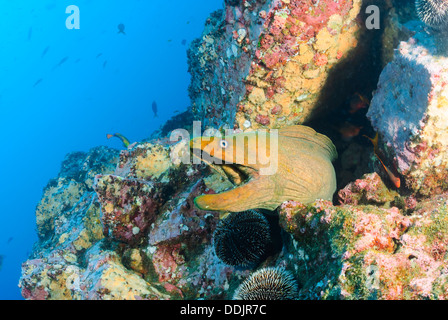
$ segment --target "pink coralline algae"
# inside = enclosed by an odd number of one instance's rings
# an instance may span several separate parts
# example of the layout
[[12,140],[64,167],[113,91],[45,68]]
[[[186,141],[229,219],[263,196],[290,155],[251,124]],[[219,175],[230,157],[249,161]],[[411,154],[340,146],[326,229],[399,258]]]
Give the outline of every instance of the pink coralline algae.
[[[361,7],[361,0],[346,0],[342,1],[322,0],[317,2],[310,0],[268,1],[257,0],[245,5],[243,1],[227,4],[224,12],[216,12],[208,22],[202,37],[199,41],[194,42],[189,51],[189,70],[192,75],[192,83],[189,90],[194,114],[209,126],[234,125],[240,128],[249,121],[254,129],[261,127],[276,127],[301,123],[311,118],[319,96],[326,93],[322,90],[330,69],[343,55],[348,55],[358,45],[357,34],[361,29],[360,23],[356,20]],[[269,122],[263,118],[276,104],[282,107],[282,113],[271,113]],[[246,107],[238,111],[236,106],[242,104]],[[257,90],[246,90],[254,86]]]
[[104,228],[104,233],[109,235],[113,239],[126,242],[131,244],[137,242],[146,232],[150,224],[154,222],[156,214],[162,203],[155,191],[155,188],[149,183],[132,179],[124,179],[120,177],[112,175],[98,175],[95,180],[94,188],[102,205],[102,221]]
[[255,119],[256,122],[261,124],[264,125],[268,125],[270,123],[270,119],[269,116],[259,115],[257,115]]
[[362,178],[350,183],[343,189],[339,190],[338,194],[339,202],[343,204],[359,205],[364,204],[375,204],[380,205],[394,201],[398,194],[397,192],[388,189],[377,173],[365,174]]
[[307,206],[299,203],[287,202],[280,207],[280,224],[292,236],[277,263],[286,266],[297,264],[296,275],[304,285],[300,291],[301,298],[318,299],[448,299],[447,283],[443,274],[448,266],[445,257],[448,247],[448,237],[445,229],[448,222],[448,193],[421,202],[411,216],[406,216],[398,207],[380,208],[371,205],[359,206],[346,205],[334,206],[330,203],[320,202]]

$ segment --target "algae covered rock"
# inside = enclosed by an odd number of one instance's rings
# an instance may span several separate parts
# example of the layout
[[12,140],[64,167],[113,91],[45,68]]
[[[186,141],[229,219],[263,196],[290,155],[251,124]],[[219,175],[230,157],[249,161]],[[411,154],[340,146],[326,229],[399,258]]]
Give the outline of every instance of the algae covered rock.
[[395,53],[394,58],[384,69],[381,75],[367,115],[373,126],[380,134],[389,156],[406,183],[406,187],[421,195],[428,196],[435,192],[440,193],[448,188],[448,95],[447,79],[448,75],[448,62],[446,41],[441,34],[433,33],[427,33],[422,23],[412,21],[405,25],[415,33],[407,42],[401,42]]
[[115,169],[118,159],[118,151],[116,150],[104,147],[93,148],[89,153],[79,152],[74,152],[67,155],[61,166],[61,170],[57,178],[51,180],[44,190],[44,194],[36,210],[36,216],[38,232],[39,237],[45,237],[51,234],[54,229],[54,221],[56,217],[68,212],[86,193],[91,192],[94,178],[96,174],[102,174],[112,173]]
[[[22,266],[22,275],[19,285],[25,299],[164,299],[228,298],[236,287],[239,279],[248,274],[248,270],[238,270],[225,264],[216,256],[211,239],[219,217],[218,213],[200,210],[195,207],[193,199],[201,194],[216,192],[206,186],[198,169],[204,168],[181,163],[177,157],[182,148],[181,143],[174,145],[151,143],[141,143],[122,151],[120,155],[105,148],[95,149],[89,154],[70,156],[74,163],[70,165],[65,164],[59,176],[58,184],[52,183],[46,192],[37,213],[38,224],[42,234],[30,257]],[[101,164],[84,160],[100,154],[101,149],[105,152]]]
[[280,224],[289,234],[286,238],[284,252],[278,259],[277,264],[287,266],[293,270],[301,288],[298,293],[302,299],[445,299],[448,294],[445,272],[448,262],[446,255],[446,246],[448,239],[446,224],[448,220],[448,195],[444,194],[421,203],[411,216],[405,216],[396,206],[389,209],[375,207],[371,205],[355,206],[348,205],[334,206],[329,202],[320,202],[307,206],[294,202],[285,202],[280,209]]

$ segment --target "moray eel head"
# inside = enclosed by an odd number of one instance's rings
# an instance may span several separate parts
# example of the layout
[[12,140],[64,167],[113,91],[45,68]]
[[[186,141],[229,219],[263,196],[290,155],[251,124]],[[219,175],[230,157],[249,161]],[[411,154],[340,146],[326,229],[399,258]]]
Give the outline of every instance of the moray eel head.
[[247,146],[257,141],[257,134],[249,134],[243,139],[238,139],[243,136],[231,135],[223,138],[219,137],[201,137],[190,140],[190,147],[193,151],[193,155],[200,158],[233,184],[239,186],[248,182],[253,178],[257,176],[260,168],[256,161],[249,162],[256,154]]
[[195,198],[195,204],[199,209],[208,210],[238,212],[256,208],[275,210],[283,201],[292,200],[304,202],[309,202],[319,198],[331,200],[336,187],[335,173],[331,162],[337,156],[335,148],[330,139],[305,126],[293,126],[281,129],[276,132],[255,131],[230,135],[223,137],[201,137],[190,140],[190,147],[193,152],[193,156],[198,157],[233,183],[235,188],[216,194],[203,195]]

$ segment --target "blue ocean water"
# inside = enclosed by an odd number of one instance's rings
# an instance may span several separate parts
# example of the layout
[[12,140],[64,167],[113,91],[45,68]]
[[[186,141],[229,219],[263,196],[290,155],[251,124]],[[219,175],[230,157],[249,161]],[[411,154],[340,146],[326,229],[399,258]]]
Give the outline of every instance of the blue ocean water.
[[[134,142],[146,138],[174,114],[175,110],[183,111],[190,105],[187,91],[189,80],[186,51],[190,42],[201,35],[205,21],[211,12],[224,6],[221,0],[160,1],[146,0],[67,0],[0,0],[0,134],[4,141],[0,150],[1,168],[0,194],[3,201],[0,207],[0,299],[22,299],[18,285],[21,264],[27,257],[37,239],[35,227],[35,210],[47,182],[58,174],[62,160],[67,153],[75,151],[87,151],[93,147],[104,145],[121,149],[123,144],[117,139],[106,140],[106,134],[120,132]],[[66,20],[69,16],[65,10],[70,4],[79,7],[80,29],[67,29]],[[158,117],[154,117],[151,105],[155,99],[158,107]],[[125,34],[119,33],[118,24],[124,24]]]

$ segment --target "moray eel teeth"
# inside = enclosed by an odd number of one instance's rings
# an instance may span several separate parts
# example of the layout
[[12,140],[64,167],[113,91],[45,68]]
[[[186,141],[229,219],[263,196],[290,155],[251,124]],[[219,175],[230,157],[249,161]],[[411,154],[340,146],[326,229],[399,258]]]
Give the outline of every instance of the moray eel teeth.
[[[237,187],[217,194],[200,195],[194,199],[195,204],[199,209],[221,211],[239,212],[257,208],[261,209],[274,210],[285,201],[292,200],[299,201],[306,204],[318,199],[331,200],[336,189],[336,176],[332,163],[337,157],[336,148],[328,137],[318,133],[309,127],[299,125],[278,129],[278,136],[270,133],[263,135],[257,131],[229,135],[219,139],[207,137],[194,138],[189,143],[195,154],[200,150],[204,161],[230,180]],[[262,172],[273,167],[276,169],[267,174]]]

